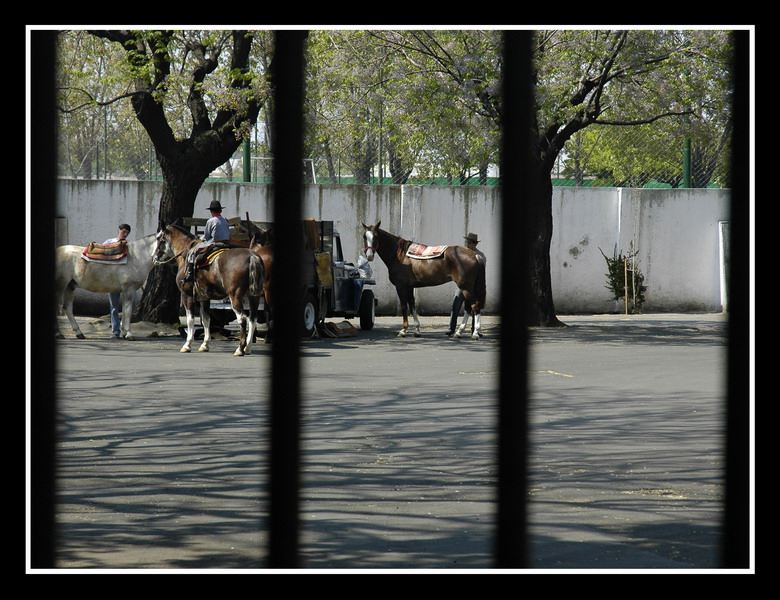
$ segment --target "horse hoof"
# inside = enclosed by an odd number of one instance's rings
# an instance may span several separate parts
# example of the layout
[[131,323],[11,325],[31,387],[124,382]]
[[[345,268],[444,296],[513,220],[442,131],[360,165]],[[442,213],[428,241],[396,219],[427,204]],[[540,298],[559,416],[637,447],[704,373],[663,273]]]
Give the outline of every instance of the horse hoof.
[[206,346],[200,346],[198,350],[198,352],[208,352],[209,350],[210,349]]
[[135,337],[131,334],[127,334],[125,337],[125,339],[132,341],[136,340],[135,339]]
[[406,331],[400,331],[397,336],[403,338],[406,337]]
[[188,347],[182,347],[180,350],[181,353],[187,353],[191,352],[191,349]]
[[481,337],[477,334],[472,334],[471,338],[474,340],[479,340],[480,338]]

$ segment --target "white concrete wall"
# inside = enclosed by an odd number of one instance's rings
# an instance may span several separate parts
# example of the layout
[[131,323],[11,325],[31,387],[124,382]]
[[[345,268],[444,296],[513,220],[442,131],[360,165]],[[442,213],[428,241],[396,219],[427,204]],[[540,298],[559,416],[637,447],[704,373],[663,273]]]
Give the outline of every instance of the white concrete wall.
[[[687,311],[720,312],[722,304],[719,223],[729,220],[729,190],[694,190],[595,188],[555,188],[553,198],[554,229],[551,250],[551,271],[554,301],[558,314],[615,312],[624,310],[605,289],[607,265],[600,251],[611,257],[616,245],[625,255],[633,242],[638,252],[638,267],[646,278],[645,312]],[[488,291],[487,312],[498,312],[500,260],[500,196],[497,188],[433,186],[354,186],[312,185],[305,188],[303,217],[333,221],[341,234],[345,255],[356,260],[362,248],[363,223],[371,224],[381,220],[383,229],[425,244],[462,244],[467,232],[477,233],[488,261],[487,278]],[[156,231],[161,184],[152,182],[60,180],[58,200],[58,245],[68,243],[81,245],[113,236],[120,221],[133,225],[133,239]],[[258,221],[274,220],[269,185],[250,183],[206,183],[196,199],[194,216],[207,217],[210,200],[220,200],[226,217],[247,216]],[[452,283],[418,290],[418,303],[421,314],[447,314],[456,287]],[[373,263],[380,314],[395,314],[398,299],[379,258]]]
[[722,306],[719,243],[720,222],[730,220],[729,190],[707,189],[675,190],[668,189],[556,188],[553,197],[554,233],[551,251],[553,295],[557,312],[602,312],[623,311],[623,306],[611,300],[605,288],[607,265],[599,249],[610,258],[616,248],[625,255],[633,248],[638,252],[637,267],[645,277],[646,293],[645,312],[719,312]]

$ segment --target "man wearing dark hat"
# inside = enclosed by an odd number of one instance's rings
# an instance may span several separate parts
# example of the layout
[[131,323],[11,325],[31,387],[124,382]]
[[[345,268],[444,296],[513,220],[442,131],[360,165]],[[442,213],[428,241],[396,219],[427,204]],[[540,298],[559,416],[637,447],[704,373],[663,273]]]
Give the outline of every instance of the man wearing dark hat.
[[205,225],[203,240],[200,244],[190,251],[188,258],[188,267],[184,282],[190,282],[194,281],[194,275],[196,258],[201,252],[205,248],[219,242],[227,242],[230,236],[229,225],[227,221],[221,214],[223,209],[219,201],[213,200],[210,204],[208,209],[212,215]]
[[[458,294],[454,298],[451,312],[449,329],[446,333],[447,337],[454,335],[459,317],[465,301],[462,291],[459,290]],[[477,254],[477,258],[484,270],[486,265],[486,258],[483,252],[477,249],[477,245],[480,241],[477,233],[469,233],[464,238],[466,241],[466,247],[472,250]],[[467,305],[467,310],[470,310],[470,306]]]

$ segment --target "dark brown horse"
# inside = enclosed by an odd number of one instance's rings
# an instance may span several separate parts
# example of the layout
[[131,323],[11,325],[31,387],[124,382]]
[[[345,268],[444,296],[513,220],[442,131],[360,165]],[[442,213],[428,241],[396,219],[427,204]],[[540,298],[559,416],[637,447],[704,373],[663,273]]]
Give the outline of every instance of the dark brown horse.
[[[390,281],[395,287],[401,303],[403,323],[399,336],[404,337],[408,329],[408,310],[410,310],[415,321],[415,336],[420,336],[420,323],[416,311],[413,288],[435,286],[454,280],[467,302],[471,305],[475,328],[471,338],[478,339],[480,326],[480,312],[485,303],[486,289],[484,265],[480,262],[476,253],[467,248],[459,246],[448,246],[436,258],[412,258],[406,254],[413,243],[409,241],[380,229],[380,221],[376,225],[364,226],[365,253],[368,260],[373,260],[374,253],[378,254],[387,267]],[[468,319],[468,313],[454,335],[460,337]]]
[[[316,244],[309,237],[304,236],[303,245],[302,262],[299,274],[299,291],[301,303],[302,327],[302,335],[312,335],[311,329],[317,326],[319,299],[317,292],[311,292],[312,283],[317,276],[315,271],[313,254]],[[273,310],[274,302],[272,294],[274,265],[274,259],[276,251],[273,228],[265,229],[254,226],[251,230],[252,238],[249,244],[249,248],[258,254],[262,259],[265,269],[265,279],[264,290],[267,322],[269,326],[265,341],[269,341],[273,334]],[[313,311],[308,309],[313,306],[315,307]]]
[[265,342],[269,343],[271,336],[272,311],[271,290],[274,252],[270,234],[267,230],[258,230],[250,241],[249,248],[257,254],[262,260],[265,274],[263,287],[266,319],[268,326]]
[[[198,351],[205,352],[209,350],[210,334],[209,300],[228,297],[241,327],[239,346],[234,354],[239,357],[250,353],[255,331],[259,297],[262,293],[265,276],[263,262],[257,254],[247,248],[227,248],[210,260],[209,267],[196,270],[194,282],[185,282],[188,252],[200,241],[188,231],[173,225],[167,227],[163,225],[157,235],[157,245],[153,258],[157,264],[177,260],[178,270],[176,281],[181,293],[181,302],[186,311],[187,325],[187,339],[180,352],[190,352],[195,330],[193,311],[195,302],[199,302],[201,307],[201,318],[204,328],[204,340]],[[244,314],[243,305],[245,296],[249,305],[249,318]]]

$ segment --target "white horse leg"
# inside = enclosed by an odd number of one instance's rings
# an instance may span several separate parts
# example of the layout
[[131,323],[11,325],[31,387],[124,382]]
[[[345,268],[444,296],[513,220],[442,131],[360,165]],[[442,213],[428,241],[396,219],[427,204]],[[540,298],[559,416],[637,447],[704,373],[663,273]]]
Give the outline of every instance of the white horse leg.
[[461,323],[458,327],[456,331],[453,335],[453,337],[460,338],[462,337],[462,333],[468,324],[469,314],[468,309],[464,313],[463,319]]
[[248,319],[242,310],[233,309],[239,323],[241,333],[238,347],[234,353],[235,356],[242,356],[245,354],[249,354],[250,350],[250,340],[248,339],[247,332],[248,328],[247,323]]
[[251,346],[255,338],[256,328],[257,308],[254,303],[256,303],[256,299],[250,298],[249,302],[250,306],[249,314],[247,318],[248,326],[248,330],[247,337],[244,349],[245,354],[249,355],[251,352]]
[[191,352],[191,347],[194,337],[194,318],[191,307],[185,306],[186,317],[187,333],[187,337],[185,343],[179,352],[186,353]]
[[69,287],[67,287],[64,292],[63,297],[64,298],[63,307],[72,328],[78,339],[86,339],[85,335],[82,332],[75,318],[73,311],[74,295],[75,291]]
[[[407,332],[408,328],[408,311],[406,302],[401,297],[402,324],[402,327],[398,334],[398,337],[406,337]],[[400,292],[398,296],[401,296]]]
[[246,349],[246,354],[250,354],[251,350],[251,345],[255,338],[257,328],[257,324],[256,317],[253,317],[250,313],[249,320],[249,330]]
[[243,356],[245,352],[245,349],[248,343],[247,336],[247,320],[243,310],[243,303],[237,300],[231,299],[231,302],[233,310],[239,325],[240,331],[239,344],[234,354],[236,356]]
[[472,339],[479,339],[480,335],[479,333],[480,329],[480,314],[476,314],[475,316],[474,314],[474,330],[472,333]]
[[421,337],[421,326],[420,321],[418,315],[416,311],[416,305],[412,305],[411,309],[413,318],[415,323],[415,329],[413,333],[415,337]]
[[200,352],[208,352],[211,339],[210,324],[210,315],[207,310],[203,303],[201,303],[201,321],[204,328],[204,339],[201,345],[198,350]]
[[131,288],[125,288],[122,293],[122,313],[120,337],[124,337],[128,340],[133,340],[135,339],[130,330],[131,324],[133,305],[133,299],[135,290]]
[[406,336],[408,332],[408,315],[404,309],[402,327],[398,334],[398,337],[406,337]]

